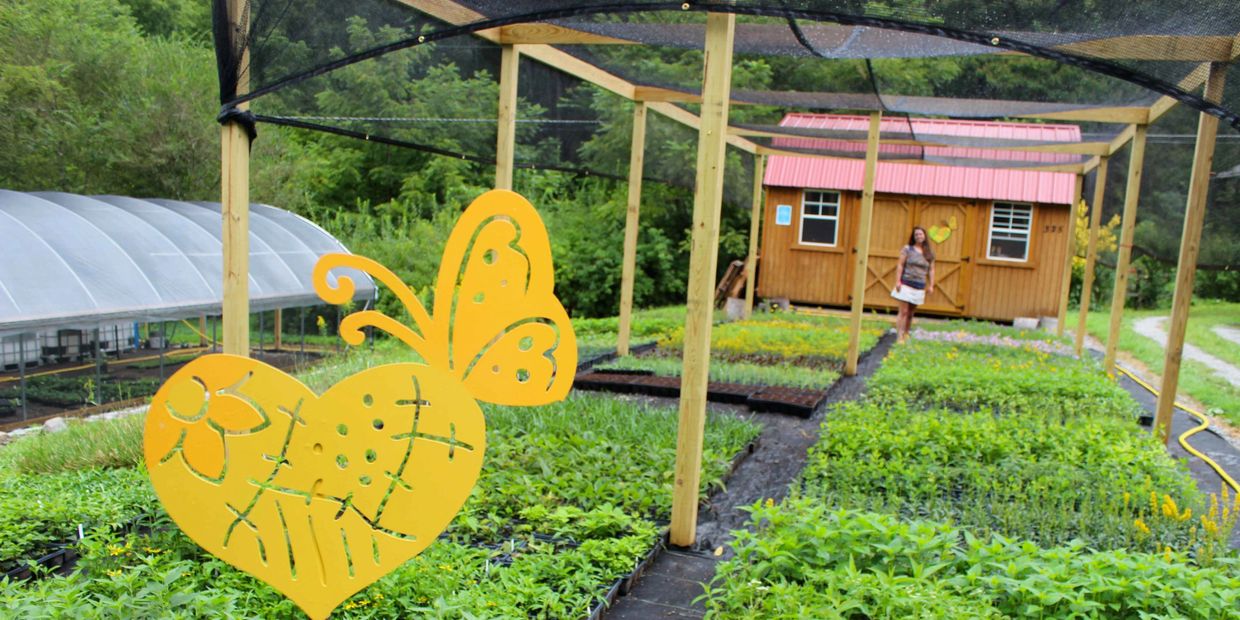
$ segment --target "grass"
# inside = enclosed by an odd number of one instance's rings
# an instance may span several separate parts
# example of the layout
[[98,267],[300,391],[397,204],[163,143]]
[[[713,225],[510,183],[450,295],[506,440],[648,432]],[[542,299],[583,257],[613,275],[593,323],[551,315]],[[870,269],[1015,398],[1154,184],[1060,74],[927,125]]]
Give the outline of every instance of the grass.
[[[1181,366],[1178,391],[1201,403],[1208,410],[1204,413],[1221,417],[1234,426],[1240,426],[1240,389],[1218,376],[1203,364],[1185,359]],[[1167,316],[1168,310],[1129,310],[1124,312],[1117,349],[1130,355],[1147,367],[1150,371],[1161,376],[1164,370],[1165,350],[1154,341],[1135,332],[1132,326],[1135,321],[1148,316]],[[1227,343],[1210,332],[1208,327],[1218,324],[1225,324],[1230,317],[1238,316],[1240,304],[1202,303],[1201,322],[1197,322],[1197,306],[1190,314],[1186,341],[1214,354]],[[1107,339],[1110,319],[1109,312],[1089,313],[1086,323],[1088,333],[1103,342]],[[1240,348],[1235,346],[1230,352],[1219,357],[1235,362]],[[1077,326],[1078,316],[1074,310],[1068,317],[1068,326]]]
[[144,418],[138,414],[109,420],[93,421],[70,421],[64,430],[54,433],[40,433],[18,440],[1,452],[0,456],[18,472],[24,474],[47,474],[96,468],[135,467],[142,459],[142,437]]

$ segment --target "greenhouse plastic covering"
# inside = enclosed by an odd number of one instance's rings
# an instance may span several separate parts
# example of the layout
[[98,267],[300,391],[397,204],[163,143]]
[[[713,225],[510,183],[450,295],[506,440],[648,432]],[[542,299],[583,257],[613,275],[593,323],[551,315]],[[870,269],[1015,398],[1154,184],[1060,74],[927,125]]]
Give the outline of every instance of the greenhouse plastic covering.
[[[0,299],[0,333],[58,326],[86,326],[112,320],[166,320],[220,313],[223,275],[220,204],[137,199],[117,196],[85,196],[54,192],[23,193],[0,189]],[[322,254],[348,251],[337,240],[316,225],[292,213],[256,203],[250,209],[250,293],[252,310],[322,304],[314,291],[311,279],[313,265]],[[376,289],[368,276],[353,270],[338,269],[328,275],[333,285],[341,275],[354,279],[357,300],[372,300]]]

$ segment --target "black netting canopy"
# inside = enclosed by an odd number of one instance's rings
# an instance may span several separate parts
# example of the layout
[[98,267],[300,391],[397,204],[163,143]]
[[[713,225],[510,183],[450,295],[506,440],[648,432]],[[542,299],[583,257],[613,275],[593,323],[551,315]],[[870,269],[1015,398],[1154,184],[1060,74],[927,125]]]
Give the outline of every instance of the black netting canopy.
[[[215,33],[220,79],[221,121],[288,126],[321,131],[482,165],[495,163],[502,46],[519,48],[515,166],[621,179],[628,176],[627,150],[633,100],[651,104],[646,179],[692,187],[696,113],[700,98],[707,12],[737,14],[731,89],[729,175],[724,199],[734,204],[748,203],[750,155],[789,154],[838,158],[864,157],[865,131],[817,133],[786,126],[789,113],[883,113],[884,117],[909,119],[904,128],[883,130],[884,159],[983,168],[1036,168],[1084,173],[1128,143],[1134,125],[1149,125],[1151,145],[1175,156],[1173,170],[1147,169],[1146,182],[1160,191],[1184,193],[1198,111],[1221,120],[1215,171],[1240,166],[1240,62],[1240,11],[1223,0],[1032,0],[1012,4],[979,0],[897,1],[736,0],[729,2],[577,2],[453,0],[369,0],[345,3],[320,0],[215,0]],[[1002,119],[1077,126],[1079,133],[1071,145],[989,136],[945,136],[921,132],[915,118]],[[1238,182],[1225,175],[1212,181],[1212,196],[1236,197]],[[1211,68],[1225,79],[1222,96],[1207,102],[1204,90]],[[1169,208],[1157,225],[1175,224]],[[1113,180],[1125,172],[1112,165]]]

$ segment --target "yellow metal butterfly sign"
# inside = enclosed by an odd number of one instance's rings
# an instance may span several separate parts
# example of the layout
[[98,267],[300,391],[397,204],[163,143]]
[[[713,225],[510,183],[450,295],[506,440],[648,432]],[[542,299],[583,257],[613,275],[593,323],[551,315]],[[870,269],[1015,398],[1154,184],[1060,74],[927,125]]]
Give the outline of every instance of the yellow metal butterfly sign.
[[273,366],[238,355],[204,355],[170,377],[153,398],[145,429],[144,454],[154,488],[173,520],[204,549],[280,590],[313,618],[326,618],[336,606],[425,549],[446,528],[470,494],[482,465],[486,445],[485,420],[476,400],[513,405],[537,405],[562,399],[570,389],[577,362],[576,340],[567,315],[554,293],[549,241],[541,220],[531,204],[514,193],[497,189],[482,195],[465,211],[448,240],[436,283],[433,313],[428,313],[410,289],[391,271],[368,258],[343,254],[323,255],[312,274],[316,291],[327,303],[343,303],[353,297],[354,283],[343,275],[332,285],[330,270],[348,266],[368,273],[394,291],[412,316],[412,326],[375,311],[355,312],[341,322],[341,336],[353,345],[363,342],[363,327],[372,326],[399,337],[426,362],[383,365],[349,376],[320,395]]

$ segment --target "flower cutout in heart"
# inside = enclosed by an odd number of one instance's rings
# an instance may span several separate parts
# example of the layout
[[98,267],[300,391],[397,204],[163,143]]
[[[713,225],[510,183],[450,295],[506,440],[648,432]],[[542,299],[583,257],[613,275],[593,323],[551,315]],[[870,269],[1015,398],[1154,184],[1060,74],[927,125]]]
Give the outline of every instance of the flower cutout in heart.
[[[253,377],[248,373],[231,385],[208,385],[202,377],[213,375],[209,372],[195,375],[189,381],[169,382],[165,402],[169,420],[177,427],[175,432],[161,434],[152,447],[156,452],[162,452],[161,463],[180,456],[188,469],[210,482],[218,483],[224,478],[227,465],[225,442],[225,435],[243,435],[262,431],[270,425],[270,419],[266,412],[240,395],[240,388]],[[222,359],[207,356],[198,361],[203,368],[220,364]]]

